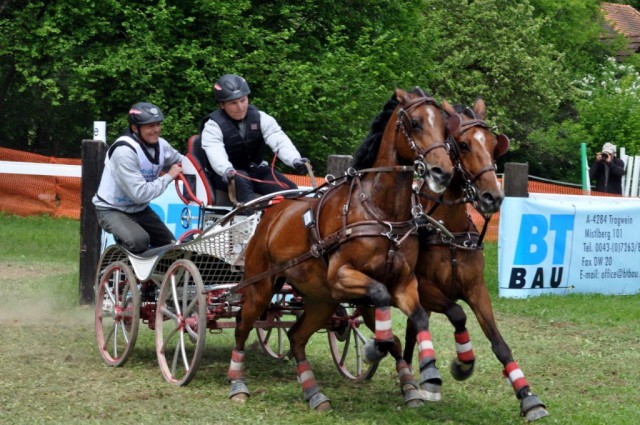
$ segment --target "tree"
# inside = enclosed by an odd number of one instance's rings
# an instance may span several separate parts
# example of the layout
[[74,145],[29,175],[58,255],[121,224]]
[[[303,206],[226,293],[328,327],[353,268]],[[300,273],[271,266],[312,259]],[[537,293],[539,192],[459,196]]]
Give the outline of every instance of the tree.
[[[571,159],[557,167],[557,158],[570,158],[586,129],[598,128],[595,111],[570,88],[585,75],[594,75],[611,47],[597,40],[600,18],[597,0],[418,0],[202,0],[126,2],[122,0],[15,0],[2,2],[0,9],[0,139],[3,146],[60,156],[80,156],[80,140],[89,137],[93,120],[107,120],[109,142],[125,129],[128,106],[140,100],[159,104],[166,116],[163,135],[179,149],[184,150],[186,139],[197,130],[200,119],[217,107],[213,94],[213,82],[224,73],[237,73],[246,77],[252,89],[251,102],[275,116],[303,154],[311,158],[321,174],[328,154],[352,154],[368,130],[369,124],[396,87],[410,89],[417,84],[433,95],[457,103],[472,104],[477,96],[486,98],[489,122],[512,138],[512,149],[501,161],[529,162],[531,173],[557,179],[571,174]],[[601,107],[611,107],[604,97],[593,102]]]

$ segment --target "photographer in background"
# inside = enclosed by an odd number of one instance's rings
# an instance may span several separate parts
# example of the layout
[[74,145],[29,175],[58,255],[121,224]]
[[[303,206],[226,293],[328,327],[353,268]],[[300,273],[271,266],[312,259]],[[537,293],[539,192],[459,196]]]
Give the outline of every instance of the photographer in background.
[[596,179],[595,191],[622,195],[622,177],[624,173],[625,166],[624,161],[616,157],[616,146],[608,142],[602,146],[602,152],[596,153],[596,159],[589,170],[590,179]]

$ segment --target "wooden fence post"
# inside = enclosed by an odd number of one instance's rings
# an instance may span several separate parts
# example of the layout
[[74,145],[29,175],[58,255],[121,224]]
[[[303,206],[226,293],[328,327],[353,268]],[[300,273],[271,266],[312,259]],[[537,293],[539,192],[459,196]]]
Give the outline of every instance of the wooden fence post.
[[106,143],[98,140],[82,140],[82,164],[81,193],[80,242],[79,277],[79,304],[91,304],[95,302],[94,286],[98,263],[100,256],[100,240],[101,232],[93,204],[92,199],[97,190],[104,166],[104,161],[107,149]]
[[327,173],[336,177],[340,177],[344,175],[345,171],[351,166],[352,160],[352,155],[329,155],[327,163]]
[[528,163],[505,163],[504,182],[504,186],[505,196],[514,197],[529,197],[528,186]]

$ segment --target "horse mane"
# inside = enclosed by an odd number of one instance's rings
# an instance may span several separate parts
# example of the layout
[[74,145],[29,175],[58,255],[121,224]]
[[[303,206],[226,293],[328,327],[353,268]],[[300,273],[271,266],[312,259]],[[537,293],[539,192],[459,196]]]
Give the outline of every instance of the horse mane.
[[[382,111],[373,120],[369,132],[355,153],[352,163],[352,167],[357,170],[367,168],[372,166],[378,153],[384,132],[391,116],[399,103],[395,93],[385,104]],[[424,96],[425,94],[418,86],[410,93]]]

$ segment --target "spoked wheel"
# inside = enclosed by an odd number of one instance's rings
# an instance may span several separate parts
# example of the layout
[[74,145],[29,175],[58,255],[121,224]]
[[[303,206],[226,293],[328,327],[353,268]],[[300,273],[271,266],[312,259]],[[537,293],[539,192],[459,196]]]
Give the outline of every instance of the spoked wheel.
[[97,283],[95,314],[95,323],[98,348],[104,362],[109,366],[122,366],[132,353],[138,333],[140,312],[140,298],[135,275],[129,266],[119,260],[108,266],[102,274]]
[[374,375],[377,368],[377,364],[368,365],[364,361],[364,348],[366,341],[373,337],[373,334],[364,323],[357,307],[352,307],[340,305],[332,317],[332,324],[329,329],[328,336],[331,353],[334,363],[342,376],[349,379],[360,381],[364,381],[369,379]]
[[189,260],[182,259],[174,262],[169,268],[163,280],[157,303],[156,316],[156,351],[160,368],[165,381],[178,386],[187,385],[195,375],[203,354],[205,343],[207,319],[206,314],[206,297],[203,293],[204,288],[201,276],[196,266]]
[[276,294],[267,311],[256,325],[256,331],[259,343],[265,353],[269,356],[276,359],[282,359],[289,353],[290,349],[289,340],[287,334],[288,330],[298,317],[292,312],[288,306],[288,297],[292,296],[289,292],[285,292]]

